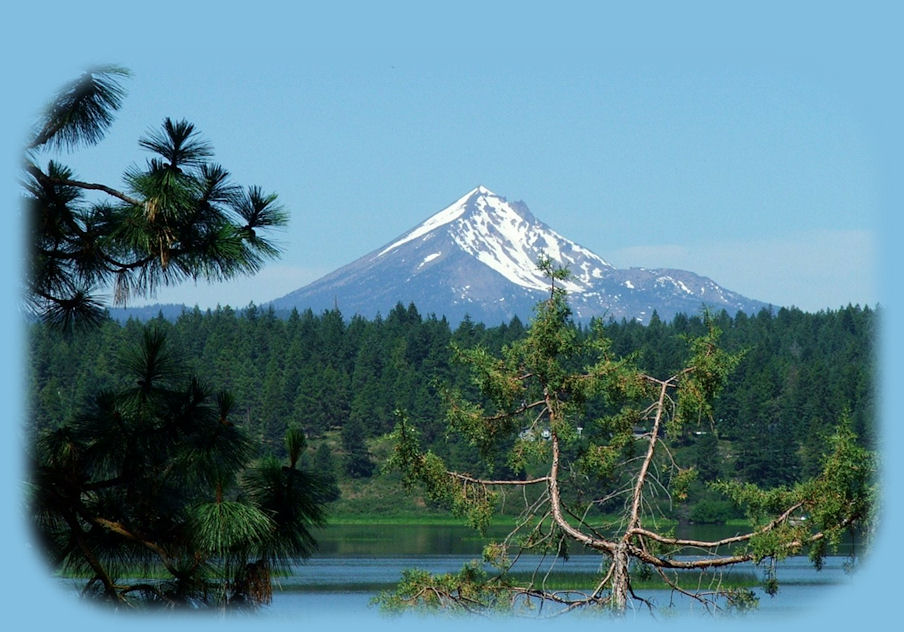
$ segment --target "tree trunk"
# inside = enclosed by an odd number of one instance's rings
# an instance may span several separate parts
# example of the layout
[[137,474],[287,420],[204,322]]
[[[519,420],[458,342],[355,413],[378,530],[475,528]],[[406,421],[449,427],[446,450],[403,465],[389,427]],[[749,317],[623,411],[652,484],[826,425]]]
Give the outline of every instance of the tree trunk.
[[623,613],[626,608],[630,583],[629,584],[627,545],[625,541],[620,541],[613,556],[613,561],[614,569],[612,578],[611,601],[611,606],[614,611],[618,613]]

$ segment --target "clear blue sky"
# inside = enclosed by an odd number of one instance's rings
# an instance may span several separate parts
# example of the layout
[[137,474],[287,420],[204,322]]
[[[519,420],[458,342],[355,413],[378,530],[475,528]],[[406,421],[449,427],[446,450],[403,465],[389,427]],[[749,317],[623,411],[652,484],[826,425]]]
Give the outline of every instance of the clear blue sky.
[[[882,375],[900,374],[898,298],[893,291],[900,265],[901,151],[900,18],[892,3],[753,3],[741,11],[730,3],[641,3],[634,9],[613,9],[611,3],[477,3],[464,0],[428,10],[429,3],[331,3],[329,10],[301,2],[199,3],[162,1],[154,3],[76,2],[17,3],[5,9],[0,31],[4,72],[3,156],[7,215],[17,228],[17,167],[24,131],[52,92],[92,63],[119,63],[134,71],[125,106],[106,143],[71,160],[81,178],[114,183],[128,163],[144,161],[136,137],[168,116],[189,118],[202,130],[237,181],[275,191],[292,214],[292,227],[282,236],[286,256],[251,281],[163,294],[160,300],[241,305],[277,297],[388,242],[478,184],[527,203],[538,218],[619,266],[669,266],[693,270],[752,298],[813,311],[853,303],[890,305],[883,334]],[[85,614],[66,600],[48,599],[41,571],[12,556],[1,593],[19,606],[7,615],[50,624],[83,621]],[[881,620],[884,599],[899,591],[891,555],[877,555],[870,580],[822,605],[826,623]],[[18,230],[6,230],[0,248],[6,274],[4,320],[15,324],[20,240]],[[15,423],[7,424],[4,480],[18,481],[22,439]],[[3,528],[16,530],[21,488],[11,484]],[[10,323],[0,351],[7,358],[22,357],[16,326]],[[4,397],[16,403],[22,390],[20,366],[13,362]],[[901,447],[899,424],[885,424],[887,446]],[[899,502],[887,496],[887,523],[900,519]],[[898,480],[902,469],[886,458],[886,475]],[[894,409],[886,387],[882,411],[887,420]]]
[[617,265],[691,269],[751,298],[813,311],[855,303],[874,305],[878,300],[879,155],[869,110],[864,107],[860,71],[831,40],[824,49],[757,50],[680,47],[527,47],[537,34],[506,29],[504,20],[463,20],[461,34],[438,37],[433,47],[375,46],[342,51],[312,47],[217,48],[205,56],[165,42],[151,48],[127,47],[58,59],[41,59],[34,70],[48,74],[24,95],[29,108],[38,108],[57,87],[90,63],[109,60],[133,70],[124,107],[105,143],[67,159],[82,179],[118,184],[124,167],[147,158],[137,146],[138,137],[167,116],[189,119],[215,145],[216,159],[232,171],[237,181],[277,192],[291,214],[291,227],[281,236],[285,256],[257,277],[211,287],[202,285],[161,292],[149,301],[242,305],[274,299],[390,241],[480,183],[509,198],[524,200],[541,220]]

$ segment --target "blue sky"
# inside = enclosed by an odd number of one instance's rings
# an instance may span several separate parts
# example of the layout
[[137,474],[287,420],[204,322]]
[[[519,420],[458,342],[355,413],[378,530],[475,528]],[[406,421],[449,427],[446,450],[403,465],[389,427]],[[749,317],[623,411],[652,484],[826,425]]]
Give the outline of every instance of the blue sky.
[[597,46],[511,52],[507,45],[514,36],[498,26],[477,22],[466,39],[447,38],[433,50],[395,46],[364,48],[358,54],[273,48],[225,50],[199,58],[178,47],[127,48],[39,65],[49,75],[26,99],[34,112],[58,86],[89,64],[107,60],[131,68],[127,101],[104,143],[65,159],[82,179],[118,184],[125,166],[146,160],[136,139],[167,116],[191,120],[214,146],[217,160],[231,170],[237,181],[275,191],[291,214],[290,228],[280,236],[285,256],[257,276],[215,286],[189,285],[140,301],[243,305],[279,297],[384,244],[481,183],[502,196],[525,201],[538,218],[618,266],[673,267],[694,271],[748,297],[812,311],[854,303],[874,305],[878,300],[879,154],[856,68],[830,47],[817,62],[805,48],[793,55],[752,54],[745,51],[653,50]]
[[[115,62],[133,70],[125,106],[105,143],[69,161],[82,178],[115,183],[127,164],[145,160],[136,143],[139,135],[168,116],[188,118],[198,126],[237,181],[277,192],[292,216],[283,258],[251,280],[161,293],[157,300],[241,305],[277,297],[386,243],[479,184],[529,205],[535,216],[618,266],[669,266],[693,270],[749,297],[813,311],[852,303],[889,305],[883,332],[882,375],[897,375],[901,344],[894,287],[899,266],[901,141],[897,16],[889,3],[756,3],[740,10],[731,3],[641,3],[633,10],[602,3],[452,3],[428,10],[428,3],[333,3],[325,10],[312,3],[174,3],[165,0],[152,5],[105,2],[46,3],[8,7],[0,29],[5,74],[3,152],[7,209],[18,208],[17,167],[24,131],[53,92],[90,64]],[[49,623],[84,619],[84,613],[65,600],[44,599],[41,570],[25,565],[13,584],[6,572],[3,592],[24,616]],[[884,607],[857,600],[891,597],[891,556],[877,555],[865,585],[826,602],[828,622],[880,619]],[[21,260],[17,230],[3,233],[6,336],[0,337],[4,357],[20,357],[15,295]],[[18,482],[22,437],[10,423],[4,479]],[[22,373],[16,364],[5,382],[9,401],[18,402]],[[896,424],[885,424],[888,449],[902,445]],[[888,524],[900,518],[898,503],[890,494],[885,508]],[[885,462],[886,477],[897,480],[901,470],[892,457]],[[20,506],[20,486],[10,485],[8,507]],[[883,416],[892,414],[891,390],[884,387]],[[4,529],[17,529],[16,511],[6,511]]]

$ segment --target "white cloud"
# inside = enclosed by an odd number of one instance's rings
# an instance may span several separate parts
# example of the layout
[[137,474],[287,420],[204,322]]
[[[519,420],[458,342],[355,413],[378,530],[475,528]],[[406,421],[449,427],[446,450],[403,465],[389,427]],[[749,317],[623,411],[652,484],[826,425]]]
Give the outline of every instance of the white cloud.
[[877,235],[872,230],[819,230],[791,234],[772,239],[702,242],[687,246],[668,244],[635,246],[618,250],[608,255],[610,262],[619,267],[668,267],[687,270],[706,276],[725,287],[748,297],[783,306],[796,306],[808,311],[840,307],[849,304],[873,305],[879,300],[878,283],[878,254]]

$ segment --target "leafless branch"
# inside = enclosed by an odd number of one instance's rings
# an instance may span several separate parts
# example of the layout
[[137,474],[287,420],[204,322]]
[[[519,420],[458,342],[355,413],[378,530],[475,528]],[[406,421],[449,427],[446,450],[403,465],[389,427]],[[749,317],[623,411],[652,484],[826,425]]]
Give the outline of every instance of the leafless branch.
[[634,491],[633,502],[630,517],[629,528],[637,526],[640,520],[640,508],[643,488],[646,482],[646,477],[655,452],[658,435],[663,412],[664,400],[666,396],[669,383],[668,381],[662,381],[658,401],[654,423],[645,458],[640,470],[637,476]]
[[507,479],[496,480],[475,478],[465,474],[449,471],[448,474],[453,477],[464,482],[486,486],[527,486],[547,482],[550,477],[541,477],[527,480]]

